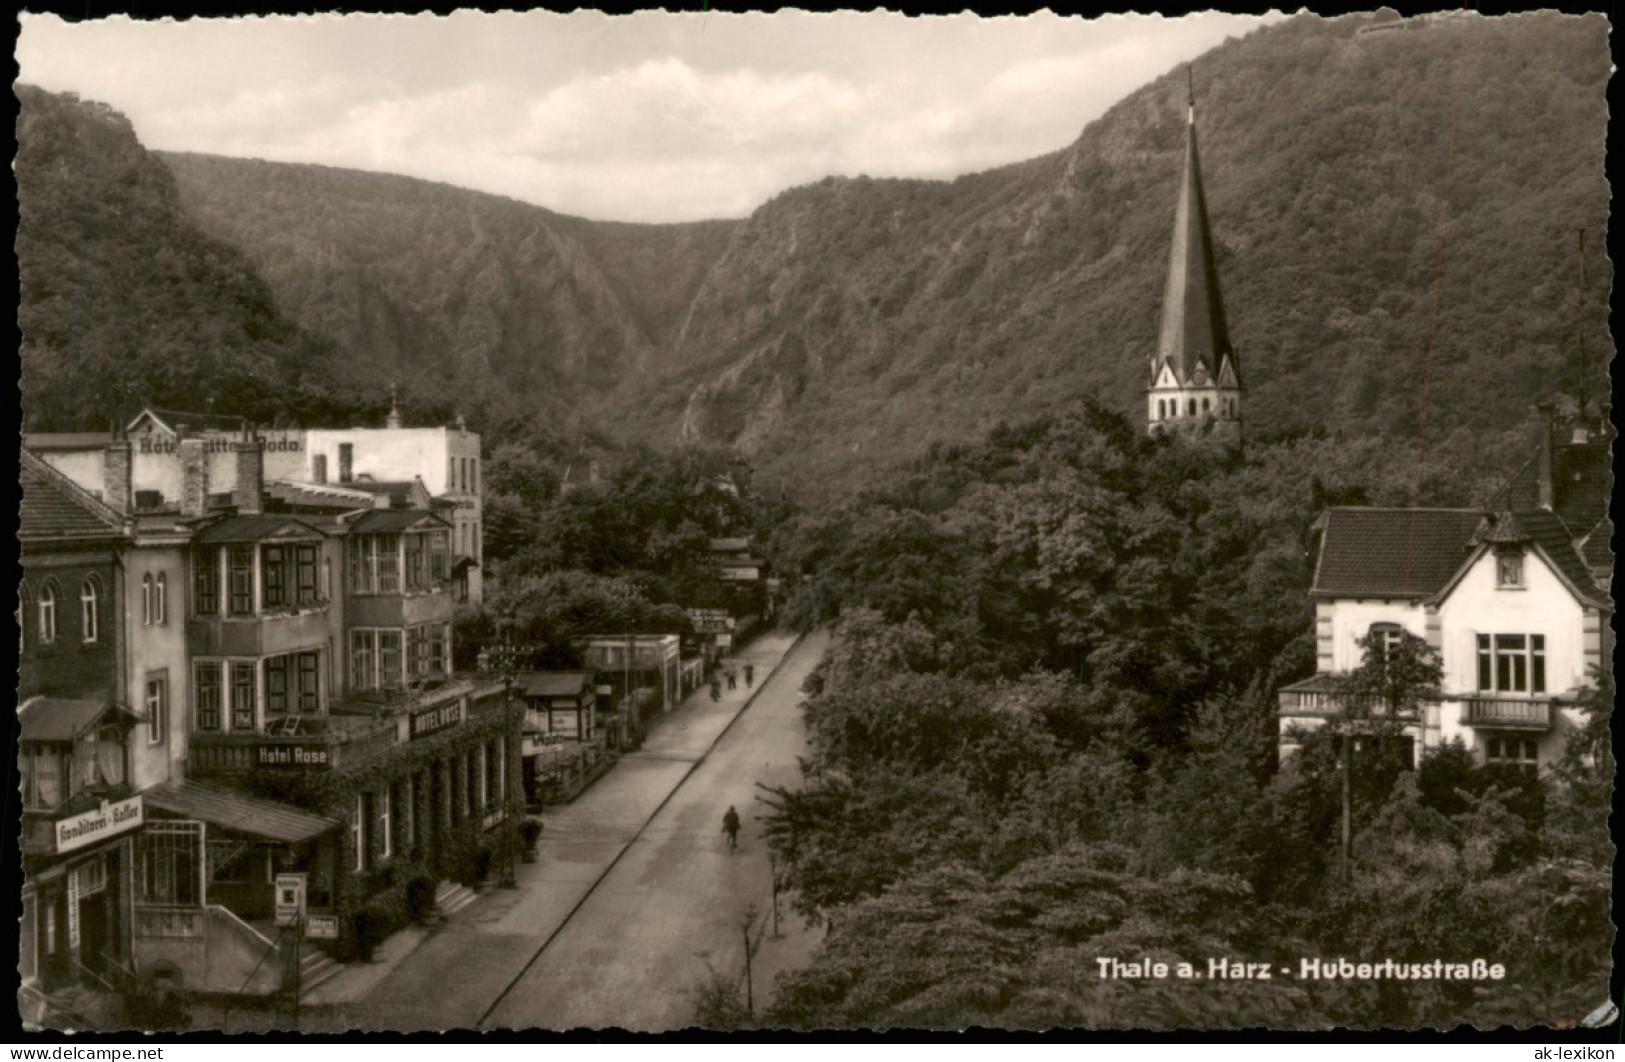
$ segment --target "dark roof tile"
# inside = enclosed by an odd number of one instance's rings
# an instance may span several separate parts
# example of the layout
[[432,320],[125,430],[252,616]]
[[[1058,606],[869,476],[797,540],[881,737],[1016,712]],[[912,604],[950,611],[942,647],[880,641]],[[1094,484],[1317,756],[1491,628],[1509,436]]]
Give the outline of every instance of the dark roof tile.
[[20,482],[22,493],[19,509],[19,538],[26,540],[50,540],[116,537],[123,533],[123,519],[119,514],[29,451],[20,449]]
[[1334,508],[1327,511],[1313,593],[1341,597],[1426,597],[1442,589],[1467,557],[1470,541],[1484,514],[1475,510],[1423,509]]

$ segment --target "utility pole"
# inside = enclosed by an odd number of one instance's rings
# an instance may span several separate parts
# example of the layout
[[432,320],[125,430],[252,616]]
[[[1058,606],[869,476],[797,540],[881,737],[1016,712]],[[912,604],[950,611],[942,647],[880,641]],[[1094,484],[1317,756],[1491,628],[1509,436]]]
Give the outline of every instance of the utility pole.
[[770,847],[769,853],[772,898],[773,935],[775,939],[780,938],[779,921],[779,881],[776,870],[776,858]]
[[754,1017],[752,962],[750,930],[756,916],[756,910],[754,905],[748,905],[740,922],[744,951],[746,992],[747,996],[747,1012]]

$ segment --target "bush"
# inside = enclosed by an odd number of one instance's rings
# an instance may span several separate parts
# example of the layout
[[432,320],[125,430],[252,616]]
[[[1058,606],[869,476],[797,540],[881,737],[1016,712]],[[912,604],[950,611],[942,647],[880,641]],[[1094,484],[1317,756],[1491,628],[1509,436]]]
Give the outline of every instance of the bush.
[[422,921],[433,909],[435,901],[435,880],[426,874],[420,874],[409,881],[406,888],[406,901],[407,917],[414,922]]

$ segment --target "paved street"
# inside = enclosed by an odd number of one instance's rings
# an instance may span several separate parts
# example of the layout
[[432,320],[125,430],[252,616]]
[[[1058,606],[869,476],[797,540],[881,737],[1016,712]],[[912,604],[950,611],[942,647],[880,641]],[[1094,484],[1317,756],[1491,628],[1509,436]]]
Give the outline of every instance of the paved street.
[[[781,904],[782,938],[771,938],[771,879],[767,847],[761,838],[756,784],[794,784],[798,779],[797,757],[805,748],[800,686],[828,643],[823,633],[807,637],[790,652],[791,636],[775,632],[757,640],[736,659],[756,664],[758,690],[725,690],[718,704],[703,690],[659,720],[640,751],[629,754],[573,804],[548,812],[538,863],[522,866],[518,890],[493,890],[436,932],[401,938],[416,950],[372,979],[366,966],[346,971],[327,998],[312,998],[312,1025],[350,1024],[377,1029],[614,1027],[648,1032],[690,1025],[693,988],[707,977],[707,965],[730,976],[742,974],[744,955],[739,920],[751,904],[760,912],[752,934],[757,941],[755,984],[758,1007],[765,1003],[773,971],[798,963],[817,942]],[[731,803],[744,821],[739,850],[730,856],[720,819]],[[766,681],[763,677],[781,656],[784,662]]]

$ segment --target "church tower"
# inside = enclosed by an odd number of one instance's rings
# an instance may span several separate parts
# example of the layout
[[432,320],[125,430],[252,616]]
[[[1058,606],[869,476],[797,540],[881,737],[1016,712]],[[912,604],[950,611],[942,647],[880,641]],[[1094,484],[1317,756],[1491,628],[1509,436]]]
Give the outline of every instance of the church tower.
[[1216,439],[1240,446],[1242,384],[1237,356],[1230,340],[1220,287],[1201,176],[1196,138],[1194,88],[1188,100],[1188,125],[1183,174],[1176,211],[1158,345],[1151,362],[1150,384],[1147,390],[1149,431],[1154,434],[1167,430],[1210,430]]

